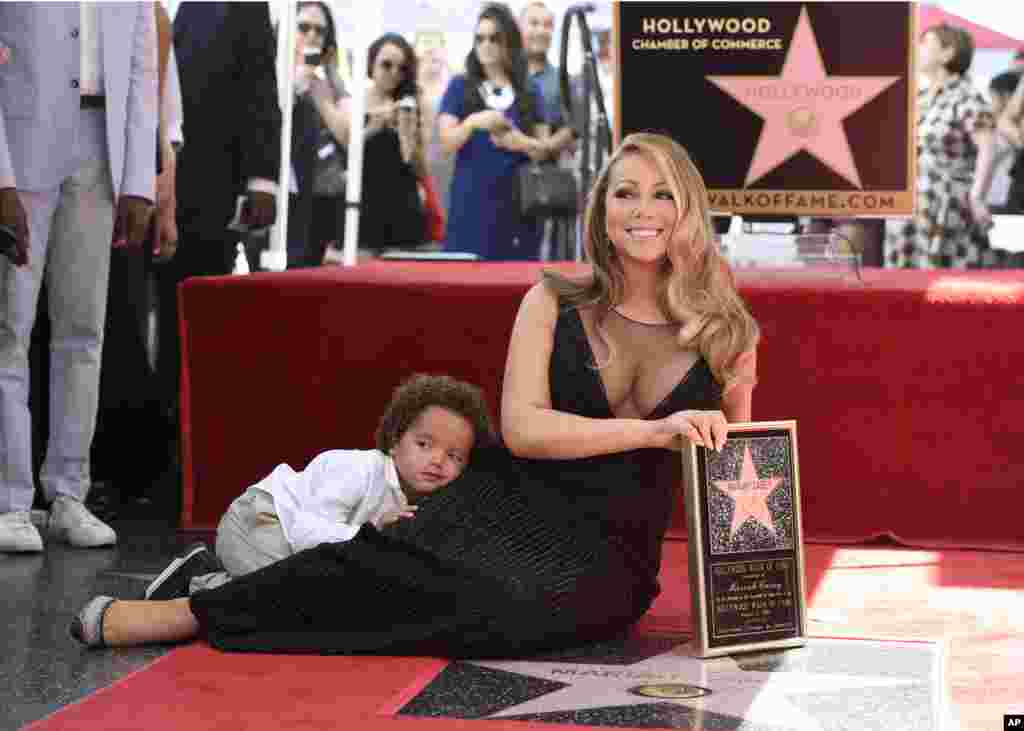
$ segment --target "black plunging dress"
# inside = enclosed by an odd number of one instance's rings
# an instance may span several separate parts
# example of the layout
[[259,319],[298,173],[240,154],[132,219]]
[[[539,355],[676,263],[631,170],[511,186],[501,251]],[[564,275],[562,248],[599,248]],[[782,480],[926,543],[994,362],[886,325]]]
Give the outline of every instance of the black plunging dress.
[[[568,461],[516,459],[501,447],[474,454],[473,463],[452,485],[422,500],[416,517],[381,529],[365,525],[351,541],[319,545],[218,588],[193,594],[190,605],[212,645],[223,650],[336,654],[364,653],[461,657],[507,656],[573,646],[619,635],[645,613],[658,593],[661,544],[670,519],[681,468],[679,454],[665,449],[645,449]],[[565,309],[558,318],[550,367],[552,408],[594,418],[614,417],[580,315],[575,309]],[[703,359],[698,359],[647,418],[657,420],[682,409],[720,409],[721,390]]]

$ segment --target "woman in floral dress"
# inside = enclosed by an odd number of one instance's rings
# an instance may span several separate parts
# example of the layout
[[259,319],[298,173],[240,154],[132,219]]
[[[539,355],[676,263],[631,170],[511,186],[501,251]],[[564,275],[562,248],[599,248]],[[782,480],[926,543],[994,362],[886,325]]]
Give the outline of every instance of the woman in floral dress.
[[914,218],[886,221],[885,258],[888,266],[902,268],[949,268],[962,269],[978,265],[984,242],[983,230],[990,224],[991,216],[985,202],[992,177],[995,120],[989,105],[967,75],[974,53],[973,39],[965,30],[941,23],[922,34],[919,49],[919,71],[930,83],[918,93],[917,159],[917,200]]

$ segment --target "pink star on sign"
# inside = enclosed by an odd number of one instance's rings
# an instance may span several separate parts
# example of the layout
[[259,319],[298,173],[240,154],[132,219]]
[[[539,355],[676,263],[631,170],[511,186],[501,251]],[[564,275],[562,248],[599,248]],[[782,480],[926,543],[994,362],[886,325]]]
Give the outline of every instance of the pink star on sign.
[[741,472],[738,480],[713,480],[713,485],[729,495],[734,500],[734,511],[730,533],[730,539],[734,536],[749,516],[764,525],[769,531],[775,531],[771,513],[766,500],[782,480],[781,477],[759,479],[748,444],[745,448]]
[[830,76],[825,68],[806,8],[802,7],[780,76],[710,76],[706,78],[763,119],[764,123],[744,185],[748,186],[776,168],[799,151],[806,150],[838,174],[859,188],[862,184],[842,121],[899,80],[899,76]]

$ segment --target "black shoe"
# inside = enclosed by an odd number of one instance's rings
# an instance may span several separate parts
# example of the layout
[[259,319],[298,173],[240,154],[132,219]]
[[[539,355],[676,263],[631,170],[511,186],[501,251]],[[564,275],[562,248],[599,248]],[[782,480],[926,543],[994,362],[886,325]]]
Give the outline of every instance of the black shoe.
[[189,596],[189,586],[192,578],[224,570],[220,562],[204,543],[198,542],[192,544],[180,555],[171,561],[164,571],[151,582],[145,591],[144,598],[148,600],[167,600]]

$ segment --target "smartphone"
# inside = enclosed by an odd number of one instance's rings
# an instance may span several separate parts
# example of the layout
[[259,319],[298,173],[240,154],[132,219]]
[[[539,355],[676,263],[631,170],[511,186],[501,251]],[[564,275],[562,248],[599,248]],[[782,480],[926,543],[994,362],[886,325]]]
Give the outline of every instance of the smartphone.
[[304,50],[304,63],[309,66],[319,66],[322,64],[323,56],[321,49],[314,47],[309,47]]
[[17,236],[15,231],[12,227],[5,225],[0,225],[0,253],[12,260],[16,259],[17,249]]

